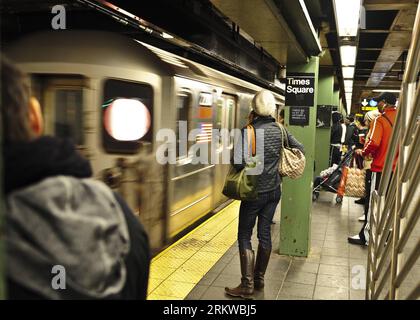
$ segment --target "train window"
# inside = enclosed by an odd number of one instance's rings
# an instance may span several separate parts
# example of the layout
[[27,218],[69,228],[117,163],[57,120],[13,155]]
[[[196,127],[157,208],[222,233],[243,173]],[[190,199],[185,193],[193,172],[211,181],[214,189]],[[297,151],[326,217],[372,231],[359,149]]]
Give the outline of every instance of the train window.
[[[233,129],[235,124],[235,111],[236,103],[235,99],[231,96],[223,94],[217,101],[216,109],[216,113],[215,120],[217,129],[228,129],[229,131]],[[227,147],[233,147],[233,137],[230,137]],[[222,146],[222,139],[220,139],[218,145],[220,149]]]
[[31,74],[31,94],[35,96],[41,103],[44,119],[45,133],[51,135],[72,140],[76,145],[80,146],[84,144],[84,131],[83,102],[84,98],[83,91],[85,84],[86,78],[76,75],[60,75],[38,74]]
[[[177,99],[177,128],[176,132],[177,144],[177,158],[187,157],[188,153],[189,144],[188,137],[188,133],[190,132],[191,120],[190,114],[191,112],[191,93],[185,90],[184,90],[178,94]],[[187,124],[185,129],[188,130],[180,135],[180,123],[181,121]]]
[[212,121],[213,113],[213,94],[205,92],[201,92],[199,96],[199,103],[197,116],[198,124],[198,129],[200,129],[200,133],[196,137],[196,143],[208,143],[212,141],[212,133],[213,125]]
[[131,82],[113,79],[107,79],[104,85],[104,102],[102,105],[102,128],[103,145],[106,151],[112,153],[135,153],[139,150],[141,143],[152,143],[153,131],[152,125],[153,121],[153,90],[150,85]]
[[83,96],[82,89],[57,89],[55,92],[55,112],[54,131],[56,136],[73,140],[76,145],[83,145],[83,139],[82,116],[83,112],[82,108]]
[[[228,98],[227,101],[226,109],[227,115],[227,120],[226,118],[227,124],[226,122],[227,129],[232,130],[234,127],[235,120],[234,116],[235,108],[235,100],[232,98]],[[229,140],[229,147],[231,148],[233,147],[234,139],[234,138],[231,134]]]

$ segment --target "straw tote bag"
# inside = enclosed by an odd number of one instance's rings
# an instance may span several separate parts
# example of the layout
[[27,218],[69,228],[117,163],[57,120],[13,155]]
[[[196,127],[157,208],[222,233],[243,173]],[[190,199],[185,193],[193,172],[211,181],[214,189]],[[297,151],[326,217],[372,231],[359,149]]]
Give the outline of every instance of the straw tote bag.
[[363,159],[355,154],[354,153],[350,166],[343,169],[342,181],[339,183],[344,185],[344,195],[348,197],[355,197],[360,198],[366,196],[366,190],[365,181],[366,171],[363,167]]
[[286,129],[280,124],[278,123],[280,129],[282,134],[282,151],[278,169],[281,176],[284,177],[286,176],[292,179],[296,179],[302,176],[305,168],[306,162],[305,155],[298,149],[289,147],[288,137]]
[[256,200],[258,197],[257,189],[258,175],[247,174],[247,171],[256,167],[257,164],[256,149],[255,132],[253,126],[249,125],[247,126],[248,146],[248,150],[252,153],[250,159],[251,161],[246,162],[245,167],[241,170],[237,171],[233,165],[231,165],[229,172],[226,178],[223,190],[223,194],[227,197],[232,199],[241,200]]

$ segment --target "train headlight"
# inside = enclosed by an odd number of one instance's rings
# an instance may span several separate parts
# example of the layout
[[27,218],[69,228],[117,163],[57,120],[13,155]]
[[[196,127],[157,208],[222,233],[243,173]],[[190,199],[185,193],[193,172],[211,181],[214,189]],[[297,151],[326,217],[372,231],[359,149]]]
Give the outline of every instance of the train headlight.
[[138,140],[145,136],[151,127],[151,116],[149,110],[140,100],[119,98],[114,101],[109,105],[108,105],[104,115],[104,126],[109,135],[116,140],[123,141],[133,141]]

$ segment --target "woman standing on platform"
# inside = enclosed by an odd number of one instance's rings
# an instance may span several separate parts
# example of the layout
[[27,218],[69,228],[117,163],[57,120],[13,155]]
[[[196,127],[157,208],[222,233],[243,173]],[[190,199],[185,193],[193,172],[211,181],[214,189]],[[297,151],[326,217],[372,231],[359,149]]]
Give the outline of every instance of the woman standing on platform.
[[[253,126],[255,130],[263,130],[264,143],[262,144],[256,138],[256,156],[263,160],[264,165],[263,172],[259,175],[257,185],[258,199],[253,201],[242,201],[239,214],[238,241],[241,270],[241,284],[234,288],[225,287],[225,292],[229,295],[237,297],[248,298],[252,295],[255,289],[260,290],[264,288],[264,277],[272,249],[271,236],[271,222],[281,196],[281,178],[278,171],[278,167],[282,148],[282,136],[281,131],[273,116],[276,111],[275,99],[271,92],[263,89],[253,97],[252,104],[252,109],[249,119],[249,124]],[[254,265],[254,254],[251,243],[252,232],[257,220],[258,217],[257,234],[259,242],[256,260]],[[245,158],[241,147],[237,145],[234,151],[234,159],[242,159],[239,164],[233,164],[238,171],[244,168]],[[303,151],[303,147],[288,131],[286,139],[288,139],[290,148],[297,148]],[[245,129],[242,134],[247,134]]]

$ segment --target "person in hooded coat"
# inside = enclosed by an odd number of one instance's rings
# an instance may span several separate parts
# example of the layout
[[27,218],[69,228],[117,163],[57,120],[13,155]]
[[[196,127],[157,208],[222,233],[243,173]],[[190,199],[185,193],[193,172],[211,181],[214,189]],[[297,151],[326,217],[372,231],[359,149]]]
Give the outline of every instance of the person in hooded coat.
[[[278,167],[282,151],[282,139],[288,139],[289,146],[304,151],[303,145],[298,142],[286,129],[287,137],[283,137],[280,129],[273,116],[276,112],[275,99],[272,93],[267,90],[262,90],[255,95],[252,101],[252,110],[248,123],[254,127],[256,134],[256,156],[261,160],[262,166],[257,183],[258,199],[253,201],[242,201],[240,206],[238,234],[238,241],[241,270],[241,283],[235,288],[225,287],[226,294],[237,297],[250,298],[254,292],[254,288],[261,291],[264,287],[264,277],[272,250],[271,235],[271,223],[281,196],[281,178],[279,174]],[[248,153],[245,147],[241,148],[242,144],[240,140],[234,150],[233,165],[238,170],[243,170]],[[259,243],[256,259],[251,244],[252,231],[257,221],[257,235]],[[243,141],[247,141],[247,131],[244,127],[242,131]]]
[[343,131],[343,128],[341,124],[342,116],[342,114],[336,111],[332,113],[332,124],[330,140],[330,167],[334,164],[338,164],[341,160],[341,151]]
[[1,55],[1,119],[5,206],[5,227],[7,299],[146,299],[150,258],[148,237],[144,229],[122,198],[101,182],[92,179],[92,171],[89,161],[81,156],[71,141],[42,135],[43,121],[39,102],[31,96],[28,77]]

